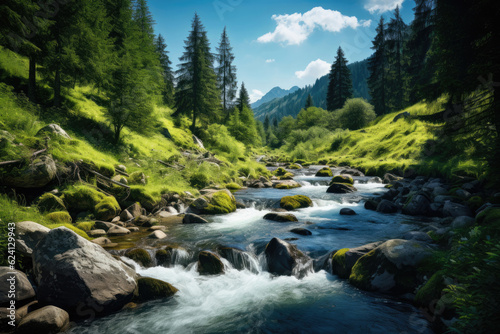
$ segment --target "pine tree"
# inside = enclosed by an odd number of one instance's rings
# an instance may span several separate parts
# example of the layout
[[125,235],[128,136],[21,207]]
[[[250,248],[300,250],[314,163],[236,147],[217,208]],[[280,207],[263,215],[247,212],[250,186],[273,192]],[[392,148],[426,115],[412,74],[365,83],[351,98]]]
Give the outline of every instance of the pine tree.
[[264,126],[265,131],[267,132],[270,126],[270,121],[269,116],[270,115],[266,114],[265,119],[263,124]]
[[331,111],[342,108],[345,102],[348,98],[352,97],[353,93],[351,74],[347,66],[348,61],[345,59],[343,50],[339,47],[335,61],[332,65],[329,77],[329,82],[327,94],[327,109]]
[[191,130],[195,132],[197,119],[212,120],[217,119],[220,105],[216,77],[213,67],[213,56],[210,52],[210,46],[206,32],[197,14],[195,14],[192,24],[192,29],[185,43],[185,50],[183,54],[180,58],[181,63],[177,72],[177,80],[178,84],[175,96],[177,110],[173,115],[178,116],[183,114],[192,116],[192,120]]
[[218,52],[217,59],[219,65],[216,69],[217,74],[218,86],[221,93],[221,97],[224,115],[228,120],[230,106],[236,95],[237,86],[236,75],[236,67],[232,64],[235,58],[233,54],[227,34],[226,27],[225,27],[222,34],[220,43],[217,49]]
[[172,106],[174,102],[174,85],[173,83],[174,79],[171,66],[172,63],[169,58],[168,53],[169,52],[165,50],[167,46],[163,37],[160,33],[156,40],[156,51],[159,57],[160,65],[162,73],[163,81],[162,94],[164,103],[169,106]]
[[384,18],[381,16],[379,24],[376,30],[377,34],[373,42],[372,50],[374,50],[374,54],[369,59],[368,64],[370,75],[368,79],[368,84],[370,91],[371,101],[374,106],[377,115],[384,115],[387,111],[387,105],[386,107],[387,99],[387,63],[386,48],[387,50],[386,42]]
[[239,96],[238,96],[236,104],[238,109],[241,111],[242,111],[244,107],[251,109],[250,104],[250,100],[248,92],[245,87],[244,83],[242,83],[240,90]]
[[307,100],[306,101],[305,108],[306,110],[311,107],[314,107],[314,104],[313,99],[311,95],[312,94],[308,94]]
[[388,83],[389,93],[389,105],[392,110],[401,110],[405,104],[404,64],[404,57],[403,50],[404,50],[407,33],[407,26],[403,21],[400,15],[399,6],[397,6],[394,13],[394,18],[391,19],[387,27],[386,35],[387,39],[389,70]]
[[434,22],[433,8],[434,0],[415,0],[416,6],[414,7],[415,17],[410,27],[410,34],[406,49],[409,61],[407,70],[409,78],[409,104],[415,104],[427,95],[426,91],[431,89],[431,82],[435,69],[434,65],[431,60],[428,53],[430,49],[435,27]]
[[274,129],[278,128],[278,122],[277,118],[273,118],[273,123],[272,123],[274,128],[276,128]]

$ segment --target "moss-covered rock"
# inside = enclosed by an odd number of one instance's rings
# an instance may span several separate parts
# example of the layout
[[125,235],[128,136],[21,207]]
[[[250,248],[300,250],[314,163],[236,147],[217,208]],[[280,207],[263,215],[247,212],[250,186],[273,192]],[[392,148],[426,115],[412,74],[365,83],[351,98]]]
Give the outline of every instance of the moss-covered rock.
[[57,212],[53,212],[46,215],[46,218],[52,222],[58,224],[70,224],[72,221],[72,219],[70,215],[67,211],[59,211]]
[[125,201],[126,207],[135,203],[139,203],[142,207],[151,212],[157,204],[159,202],[156,200],[149,194],[145,191],[147,190],[142,187],[136,186],[132,186],[129,191]]
[[294,176],[294,174],[290,172],[288,172],[283,175],[279,176],[278,177],[279,180],[292,180]]
[[142,172],[138,171],[131,173],[128,179],[128,183],[131,185],[146,185],[147,183],[147,179],[146,175]]
[[357,190],[358,189],[349,184],[345,183],[331,183],[329,187],[326,192],[329,193],[341,194],[348,193],[356,192]]
[[411,241],[398,239],[394,239],[386,242],[362,256],[353,267],[348,281],[353,285],[363,290],[390,293],[403,293],[412,292],[419,284],[418,268],[422,261],[431,255],[431,250],[427,244]]
[[40,156],[34,160],[29,164],[20,167],[6,168],[0,174],[0,185],[11,187],[24,188],[40,188],[45,186],[55,179],[57,172],[57,168],[52,156],[49,155],[45,156]]
[[280,177],[278,176],[282,176],[286,174],[287,173],[289,173],[282,167],[277,168],[274,172],[274,175]]
[[331,185],[335,183],[342,183],[352,185],[354,184],[354,182],[353,178],[349,175],[335,175],[330,182],[330,186]]
[[40,210],[40,211],[44,212],[61,211],[66,211],[66,208],[62,199],[58,197],[51,193],[44,193],[38,200],[37,205]]
[[190,209],[194,212],[198,214],[225,214],[230,213],[236,211],[236,200],[232,194],[229,190],[221,190],[219,191],[210,192],[194,201],[190,206]]
[[152,265],[153,265],[153,261],[151,258],[150,254],[145,250],[141,248],[136,248],[134,249],[128,250],[124,255],[138,263],[144,267],[148,267]]
[[118,203],[114,197],[110,196],[106,197],[97,204],[94,209],[94,214],[96,219],[106,221],[111,219],[119,215],[120,211],[120,207]]
[[307,273],[312,271],[312,260],[300,251],[296,246],[277,238],[273,238],[266,246],[265,250],[265,254],[268,266],[269,272],[276,275],[295,276],[299,278],[304,277]]
[[93,229],[94,229],[96,223],[92,221],[93,222],[81,222],[76,225],[77,228],[83,231],[88,232]]
[[302,169],[302,166],[299,165],[294,163],[295,164],[292,164],[287,168],[292,169]]
[[280,204],[281,207],[287,210],[292,210],[296,209],[309,207],[313,206],[313,204],[310,198],[306,196],[302,195],[296,195],[292,196],[286,196],[281,199]]
[[431,277],[417,292],[414,300],[417,305],[422,306],[430,306],[433,301],[441,298],[443,290],[446,286],[444,282],[444,271],[439,271],[434,273]]
[[467,200],[467,204],[470,209],[474,212],[480,208],[485,202],[481,196],[473,196]]
[[137,280],[137,289],[134,295],[134,301],[140,303],[158,299],[169,298],[176,294],[178,291],[178,289],[168,283],[161,280],[156,279],[147,277],[142,277]]
[[349,248],[343,248],[334,253],[332,257],[332,273],[336,274],[341,278],[348,278],[350,274],[350,267],[348,271],[346,268],[346,258],[345,254],[349,251]]
[[270,220],[278,222],[297,222],[298,220],[295,215],[294,215],[290,213],[280,213],[273,212],[266,214],[263,218],[263,219],[268,220]]
[[317,177],[331,177],[334,175],[329,167],[324,167],[318,171],[315,175]]
[[476,218],[476,224],[481,225],[493,227],[498,226],[500,226],[500,208],[498,207],[490,207],[485,209],[478,214]]
[[284,180],[282,181],[273,183],[273,187],[277,189],[292,189],[301,187],[301,185],[297,182],[293,180]]
[[207,251],[203,251],[199,253],[198,260],[198,272],[202,275],[216,275],[224,273],[224,266],[218,255],[212,252]]
[[226,183],[225,187],[230,190],[238,190],[242,189],[242,187],[236,183],[232,182],[227,184]]

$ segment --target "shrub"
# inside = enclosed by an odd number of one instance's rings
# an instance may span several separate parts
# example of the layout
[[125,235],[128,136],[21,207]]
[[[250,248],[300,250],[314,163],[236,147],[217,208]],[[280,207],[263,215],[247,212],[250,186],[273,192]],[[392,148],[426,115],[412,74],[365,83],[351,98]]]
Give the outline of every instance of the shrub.
[[344,129],[345,128],[352,130],[356,130],[364,127],[370,122],[375,119],[376,115],[373,106],[365,100],[361,98],[356,98],[347,100],[344,105],[340,112],[340,123]]
[[59,212],[53,212],[46,215],[47,219],[52,222],[58,224],[69,224],[72,222],[72,218],[71,217],[67,211],[61,211]]

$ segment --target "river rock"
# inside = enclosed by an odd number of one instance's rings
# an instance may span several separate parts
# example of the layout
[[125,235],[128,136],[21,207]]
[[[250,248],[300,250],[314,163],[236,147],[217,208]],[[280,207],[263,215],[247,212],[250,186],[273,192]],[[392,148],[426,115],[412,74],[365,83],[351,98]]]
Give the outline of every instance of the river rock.
[[143,214],[143,210],[140,204],[141,203],[136,202],[128,207],[125,211],[127,211],[134,217],[132,218],[137,218]]
[[337,175],[333,177],[329,184],[331,185],[335,183],[339,183],[353,185],[354,183],[354,182],[353,178],[349,175]]
[[148,234],[148,238],[153,239],[163,239],[167,237],[167,236],[164,232],[160,230],[157,230],[155,231],[149,235]]
[[344,183],[332,183],[327,190],[327,193],[331,193],[342,194],[356,192],[357,190],[354,186]]
[[330,168],[328,167],[323,167],[322,169],[318,170],[316,174],[314,175],[317,177],[333,177],[333,174]]
[[42,239],[49,233],[50,229],[44,226],[34,222],[29,221],[25,221],[16,223],[16,251],[18,251],[24,255],[32,257],[31,256],[34,248],[41,239]]
[[383,182],[384,184],[388,184],[394,181],[398,181],[404,179],[401,177],[399,177],[395,175],[390,173],[386,173],[383,178]]
[[92,308],[97,314],[105,314],[119,310],[132,299],[136,284],[133,271],[115,259],[100,246],[84,239],[65,227],[60,227],[50,231],[38,244],[33,253],[34,273],[38,286],[37,298],[40,302],[62,308],[71,313],[76,313],[80,307]]
[[421,216],[425,216],[429,215],[432,210],[430,206],[431,202],[427,196],[423,194],[415,194],[403,208],[402,212],[408,215],[415,216],[419,215]]
[[380,202],[380,200],[379,199],[371,198],[367,200],[364,205],[364,208],[368,210],[376,211],[377,207]]
[[126,235],[132,233],[127,228],[116,225],[113,225],[107,232],[107,234],[110,236],[121,236]]
[[308,236],[312,235],[312,232],[307,229],[303,228],[294,228],[289,231],[295,234],[306,236]]
[[123,210],[120,214],[120,220],[126,222],[130,221],[134,219],[134,216],[127,210]]
[[455,217],[464,216],[473,217],[473,214],[469,207],[465,205],[448,201],[444,204],[442,212],[444,216],[447,217]]
[[399,211],[399,206],[394,203],[388,200],[382,200],[377,206],[376,212],[377,211],[378,212],[387,214],[396,213]]
[[208,251],[203,251],[199,253],[197,265],[198,265],[198,272],[202,275],[216,275],[224,273],[224,266],[218,255],[212,252]]
[[451,225],[453,229],[458,229],[466,227],[469,227],[474,225],[475,219],[471,217],[467,216],[457,216],[453,221]]
[[186,213],[182,221],[183,224],[204,224],[208,223],[208,221],[201,217],[197,215],[189,213]]
[[15,172],[5,173],[0,177],[0,185],[11,187],[24,188],[40,188],[45,186],[51,182],[55,178],[57,170],[56,164],[50,155],[38,156],[35,160],[28,165],[23,167]]
[[109,239],[105,237],[98,237],[100,238],[93,239],[92,242],[104,248],[112,248],[117,246],[119,244],[115,243],[114,243]]
[[0,306],[8,306],[10,302],[11,298],[8,297],[9,291],[15,291],[15,296],[16,306],[18,307],[23,304],[35,297],[35,292],[33,288],[26,275],[22,272],[18,270],[12,270],[8,267],[0,267]]
[[68,139],[72,139],[71,138],[64,129],[63,129],[57,124],[49,124],[41,129],[37,132],[36,136],[41,136],[45,134],[51,134]]
[[254,273],[258,273],[258,263],[256,259],[246,252],[240,249],[232,247],[222,246],[217,247],[217,252],[224,258],[229,262],[230,262],[233,267],[238,270],[249,270]]
[[379,246],[383,242],[376,242],[350,249],[346,248],[337,251],[333,254],[332,259],[332,274],[337,275],[341,278],[349,278],[352,268],[355,264],[358,259],[372,250]]
[[280,207],[286,210],[292,210],[309,207],[313,206],[312,200],[308,197],[303,195],[295,195],[291,196],[286,196],[280,199]]
[[293,276],[300,278],[304,277],[307,273],[312,271],[312,260],[301,252],[296,246],[277,238],[273,238],[267,245],[265,249],[265,254],[267,261],[269,272],[276,275]]
[[353,210],[349,208],[343,208],[341,209],[339,214],[342,215],[357,215],[357,213]]
[[236,211],[236,200],[233,194],[227,189],[221,190],[212,190],[208,193],[197,199],[189,206],[189,211],[196,214],[223,214],[230,213]]
[[426,233],[425,232],[417,231],[409,231],[404,234],[403,237],[404,240],[411,240],[425,242],[429,242],[429,243],[433,242],[432,238]]
[[404,293],[413,292],[420,282],[418,272],[418,267],[421,262],[432,254],[431,249],[426,243],[399,239],[393,239],[385,242],[376,248],[361,257],[356,263],[353,268],[349,278],[349,282],[360,289],[388,293],[396,293],[400,294]]
[[95,229],[87,232],[87,235],[90,237],[95,238],[102,237],[106,235],[106,231],[105,231],[101,229]]
[[270,220],[278,222],[297,222],[298,220],[295,215],[291,214],[291,213],[272,212],[267,214],[262,218],[266,220]]
[[138,288],[135,296],[134,301],[141,303],[153,300],[169,298],[176,294],[179,290],[165,281],[147,277],[140,277],[137,282]]
[[272,186],[277,189],[292,189],[301,187],[301,186],[297,181],[291,180],[276,180],[278,181],[273,181]]
[[28,314],[22,319],[17,328],[16,334],[31,334],[35,333],[40,334],[52,334],[64,331],[69,327],[69,314],[65,310],[55,306],[49,305],[34,311]]
[[349,169],[344,169],[340,171],[340,174],[344,174],[353,176],[364,177],[365,175],[364,173],[354,168],[347,168]]

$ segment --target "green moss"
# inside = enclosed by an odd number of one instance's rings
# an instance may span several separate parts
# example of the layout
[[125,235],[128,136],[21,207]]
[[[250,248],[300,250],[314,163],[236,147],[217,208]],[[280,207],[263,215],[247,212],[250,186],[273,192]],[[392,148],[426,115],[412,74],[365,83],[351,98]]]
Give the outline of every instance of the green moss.
[[146,175],[142,172],[141,171],[137,171],[132,173],[131,173],[128,179],[129,184],[132,185],[146,185],[147,183],[147,179]]
[[323,168],[319,170],[316,174],[317,177],[331,177],[334,175],[329,167],[323,167]]
[[236,183],[232,182],[227,184],[226,183],[225,187],[230,190],[240,190],[242,187]]
[[150,211],[155,207],[158,202],[153,196],[149,194],[145,188],[137,186],[132,186],[128,195],[126,198],[126,205],[123,206],[128,206],[133,204],[137,202],[141,204],[141,206],[145,208]]
[[357,287],[368,291],[371,287],[370,280],[370,269],[369,271],[370,262],[375,262],[371,259],[376,255],[376,251],[372,250],[363,256],[356,262],[351,271],[349,278],[349,283]]
[[38,208],[43,212],[60,211],[64,211],[67,209],[66,208],[62,199],[56,196],[51,193],[44,193],[39,199],[37,203]]
[[144,267],[148,267],[152,265],[154,263],[153,262],[149,253],[145,250],[140,248],[136,248],[128,251],[125,254],[125,256],[133,260],[138,263]]
[[500,208],[496,207],[489,207],[481,212],[476,218],[476,224],[480,225],[489,226],[496,226],[500,225]]
[[220,191],[213,194],[209,202],[208,206],[204,209],[205,213],[210,214],[225,214],[230,213],[236,211],[236,202],[233,196],[230,195],[223,191]]
[[170,284],[166,282],[157,279],[146,277],[140,277],[137,281],[138,288],[134,297],[134,301],[139,302],[145,302],[158,299],[168,298],[173,296],[178,290]]
[[72,219],[70,215],[67,211],[60,211],[58,212],[53,212],[46,215],[46,218],[50,221],[57,224],[70,224],[72,221]]
[[467,200],[467,204],[472,211],[474,212],[477,210],[485,203],[483,199],[479,196],[473,196]]
[[292,184],[283,183],[279,183],[274,187],[277,189],[291,189],[300,187],[300,184],[296,183]]
[[292,210],[302,208],[309,207],[313,205],[311,200],[309,197],[302,195],[295,195],[293,196],[286,196],[281,199],[280,204],[281,207],[287,210]]
[[352,177],[348,175],[336,175],[338,176],[334,176],[330,182],[330,186],[331,185],[334,183],[341,183],[353,185],[354,183],[354,181]]
[[284,175],[278,176],[278,179],[281,180],[292,180],[294,176],[294,174],[290,172],[286,172]]
[[289,173],[282,167],[280,167],[276,169],[274,173],[275,176],[282,176],[286,174],[287,173]]
[[95,224],[95,222],[81,222],[77,224],[76,227],[81,230],[86,232],[90,231],[94,228]]
[[105,194],[89,186],[85,185],[77,185],[70,188],[63,192],[62,198],[66,205],[69,210],[79,212],[84,211],[88,211],[93,212],[97,204],[103,200],[106,196]]
[[65,227],[71,230],[80,236],[86,239],[86,240],[90,240],[93,238],[91,238],[83,231],[71,224],[67,223],[58,223],[56,224],[50,224],[46,225],[48,228],[53,229],[60,227]]
[[296,164],[292,164],[287,168],[292,169],[302,169],[302,167]]
[[348,278],[350,274],[351,273],[347,271],[347,269],[345,265],[345,255],[348,250],[349,252],[349,248],[345,248],[338,250],[332,257],[332,272],[333,274],[337,274],[340,278]]
[[430,306],[433,301],[441,298],[442,291],[445,287],[444,280],[444,271],[438,271],[432,275],[430,279],[417,291],[415,298],[415,303],[420,306]]
[[109,196],[107,197],[106,197],[95,206],[94,210],[94,214],[97,220],[108,220],[113,218],[119,214],[120,212],[120,207],[118,203],[114,197]]

